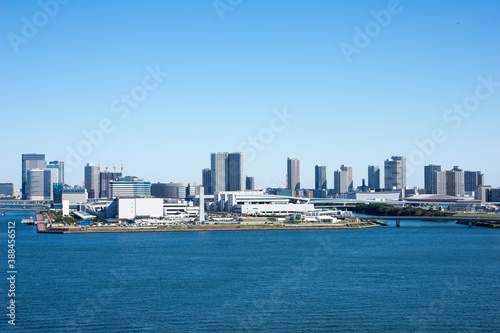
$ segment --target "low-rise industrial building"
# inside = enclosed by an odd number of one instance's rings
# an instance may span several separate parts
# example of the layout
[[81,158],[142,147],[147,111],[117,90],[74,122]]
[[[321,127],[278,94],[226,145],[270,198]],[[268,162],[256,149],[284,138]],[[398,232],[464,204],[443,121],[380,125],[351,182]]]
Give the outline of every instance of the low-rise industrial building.
[[245,215],[274,216],[286,216],[293,213],[310,213],[314,211],[314,205],[309,203],[309,199],[305,198],[264,194],[262,191],[235,191],[233,192],[216,192],[214,195],[214,202],[211,210],[226,212],[233,212]]

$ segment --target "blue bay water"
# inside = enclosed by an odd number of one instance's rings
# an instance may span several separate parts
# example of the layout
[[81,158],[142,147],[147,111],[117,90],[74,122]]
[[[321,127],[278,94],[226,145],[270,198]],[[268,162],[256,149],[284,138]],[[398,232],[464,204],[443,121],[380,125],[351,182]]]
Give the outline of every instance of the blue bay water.
[[263,231],[240,231],[65,235],[37,234],[35,228],[19,224],[21,216],[7,211],[7,216],[0,219],[1,261],[1,307],[6,314],[8,285],[5,278],[7,255],[7,220],[16,220],[17,279],[16,284],[16,327],[10,328],[3,313],[0,331],[39,332],[143,332],[223,332],[246,331],[269,332],[422,332],[500,332],[500,230],[459,226],[451,222],[402,222],[400,229],[392,226],[357,230]]

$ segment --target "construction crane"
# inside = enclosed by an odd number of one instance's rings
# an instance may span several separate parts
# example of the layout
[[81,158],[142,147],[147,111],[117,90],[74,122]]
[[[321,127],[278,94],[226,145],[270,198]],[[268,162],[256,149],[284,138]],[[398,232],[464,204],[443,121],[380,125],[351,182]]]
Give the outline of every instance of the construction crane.
[[98,167],[99,173],[101,169],[100,168],[101,161],[102,160],[98,159]]
[[121,166],[121,171],[123,174],[123,160],[124,159],[120,160]]

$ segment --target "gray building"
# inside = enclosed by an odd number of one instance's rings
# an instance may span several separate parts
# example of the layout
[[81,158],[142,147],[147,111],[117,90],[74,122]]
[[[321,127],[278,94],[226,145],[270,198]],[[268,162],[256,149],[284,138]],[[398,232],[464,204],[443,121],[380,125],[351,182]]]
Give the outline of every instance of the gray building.
[[227,159],[228,153],[226,152],[221,152],[217,153],[211,153],[211,186],[212,192],[221,192],[226,190],[227,177],[226,168]]
[[13,183],[0,183],[0,195],[11,196],[13,196],[14,191],[14,187]]
[[379,189],[380,187],[380,167],[375,165],[369,165],[368,168],[368,187],[371,189]]
[[210,168],[206,168],[202,170],[202,184],[204,188],[204,193],[205,195],[209,195],[213,194],[212,188],[211,177],[211,170]]
[[58,182],[58,170],[53,168],[48,169],[32,169],[27,171],[27,180],[25,189],[26,195],[26,200],[53,200],[53,184]]
[[228,153],[226,168],[227,178],[226,191],[242,191],[245,189],[244,166],[243,153],[240,152]]
[[435,165],[431,164],[424,167],[424,184],[425,194],[438,194],[438,184],[437,173],[442,171],[441,170],[441,166],[439,165]]
[[44,191],[44,170],[36,168],[37,169],[31,169],[27,170],[26,182],[25,187],[25,199],[30,200],[45,200]]
[[54,184],[59,182],[59,169],[57,168],[48,168],[43,170],[44,172],[44,181],[43,185],[44,189],[44,196],[45,200],[53,200],[53,186]]
[[195,183],[164,183],[160,182],[158,183],[151,184],[151,194],[153,197],[167,199],[184,199],[195,196],[200,194],[200,185]]
[[246,185],[245,189],[248,190],[253,190],[255,189],[254,178],[255,177],[251,177],[247,176],[246,179]]
[[457,196],[464,196],[465,192],[464,183],[464,172],[456,166],[451,170],[437,172],[437,178],[438,194],[442,195]]
[[320,190],[322,189],[327,190],[327,175],[326,166],[316,165],[315,168],[315,188],[316,190]]
[[208,192],[210,194],[220,191],[239,191],[244,190],[245,186],[244,169],[244,160],[243,153],[239,152],[231,153],[221,152],[211,154],[210,182],[211,185]]
[[288,158],[287,161],[287,188],[290,190],[294,191],[298,191],[299,190],[301,186],[300,181],[300,160],[297,158]]
[[339,169],[334,172],[334,193],[339,194],[345,193],[349,192],[352,188],[351,187],[353,183],[352,178],[352,170],[350,171],[346,168],[343,169],[345,170]]
[[85,187],[87,191],[88,198],[91,199],[100,198],[100,184],[101,174],[98,166],[94,166],[89,162],[84,168],[84,179]]
[[51,161],[47,166],[47,168],[53,168],[58,169],[58,183],[62,183],[63,184],[65,183],[64,174],[64,162],[62,161]]
[[115,180],[111,180],[109,183],[110,194],[110,198],[123,197],[133,198],[140,197],[151,197],[151,183],[144,180],[140,178],[128,176],[129,177],[121,177]]
[[402,156],[392,156],[391,159],[385,160],[384,165],[385,190],[391,191],[394,189],[406,189],[406,157]]
[[464,191],[469,193],[475,191],[478,186],[480,186],[484,185],[484,175],[479,171],[464,171]]
[[348,186],[348,190],[353,190],[354,186],[353,185],[353,168],[345,165],[341,165],[340,170],[343,171],[347,172],[347,178]]
[[490,188],[486,190],[486,201],[489,202],[499,203],[500,201],[500,188]]
[[27,195],[26,191],[27,181],[27,171],[35,169],[44,169],[46,166],[45,158],[45,154],[39,154],[31,153],[29,154],[22,154],[22,189],[21,187],[22,195],[22,199],[26,199]]
[[109,172],[105,171],[107,172],[100,172],[100,190],[99,197],[102,198],[111,198],[110,191],[110,182],[122,177],[122,173],[120,172]]

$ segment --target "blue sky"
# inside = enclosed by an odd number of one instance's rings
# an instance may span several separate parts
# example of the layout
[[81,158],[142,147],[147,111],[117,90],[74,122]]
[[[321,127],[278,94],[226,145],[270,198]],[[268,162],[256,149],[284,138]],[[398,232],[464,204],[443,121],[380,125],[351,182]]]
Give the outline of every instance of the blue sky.
[[[256,187],[285,186],[286,157],[300,157],[302,187],[314,187],[314,164],[327,165],[328,186],[333,188],[333,173],[342,163],[354,167],[354,185],[360,185],[369,164],[381,165],[393,155],[406,155],[412,162],[408,186],[423,186],[423,165],[434,163],[450,170],[455,164],[467,170],[482,170],[487,184],[500,186],[497,130],[500,118],[500,26],[498,1],[313,1],[218,1],[219,8],[232,9],[219,13],[211,1],[69,1],[65,4],[49,1],[1,1],[0,75],[2,127],[0,182],[13,182],[20,188],[22,153],[45,153],[48,160],[67,161],[66,182],[80,185],[83,180],[83,165],[88,162],[111,166],[123,160],[125,174],[139,176],[151,181],[201,182],[201,169],[209,167],[211,151],[245,151],[245,174],[255,177]],[[272,119],[285,111],[292,115],[284,124]],[[132,107],[122,100],[123,95],[133,95],[137,98]],[[260,150],[253,154],[249,137],[255,137]],[[345,57],[346,44],[357,52]],[[91,143],[84,131],[95,134]],[[156,82],[150,72],[160,72]],[[437,129],[439,140],[431,134]]]

